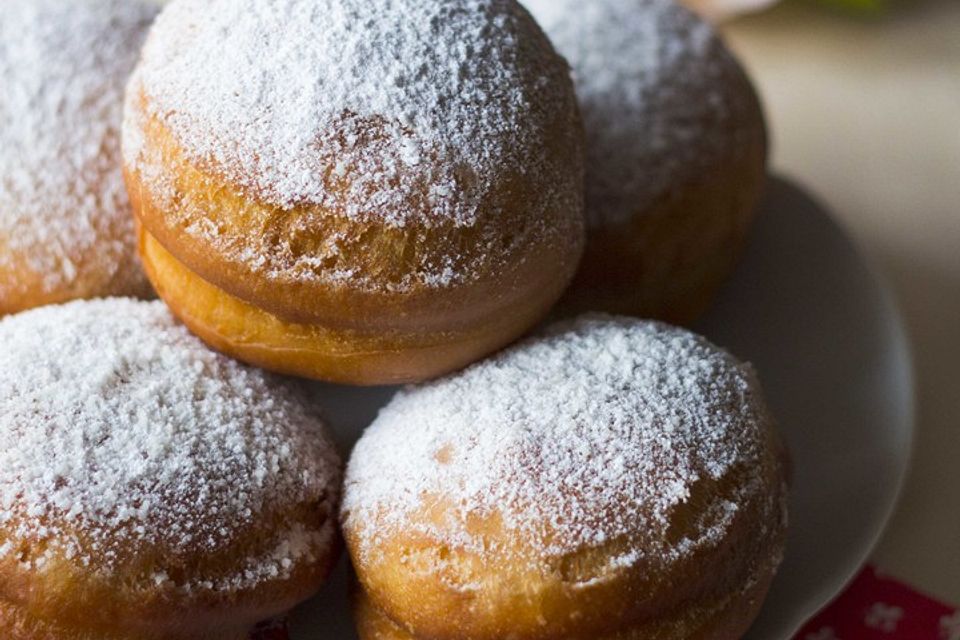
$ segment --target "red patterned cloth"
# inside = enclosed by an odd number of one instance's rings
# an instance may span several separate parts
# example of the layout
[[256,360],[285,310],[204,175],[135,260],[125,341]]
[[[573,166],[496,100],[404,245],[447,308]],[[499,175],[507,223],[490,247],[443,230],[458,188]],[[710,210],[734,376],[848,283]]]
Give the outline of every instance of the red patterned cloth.
[[[794,640],[960,640],[960,610],[946,605],[920,593],[891,578],[879,574],[875,568],[867,567],[838,598],[821,612],[800,631]],[[251,640],[289,640],[286,626],[282,621],[261,625]]]
[[879,574],[875,568],[867,567],[838,598],[806,625],[797,636],[795,640],[960,640],[960,610],[946,605],[916,591],[889,577]]

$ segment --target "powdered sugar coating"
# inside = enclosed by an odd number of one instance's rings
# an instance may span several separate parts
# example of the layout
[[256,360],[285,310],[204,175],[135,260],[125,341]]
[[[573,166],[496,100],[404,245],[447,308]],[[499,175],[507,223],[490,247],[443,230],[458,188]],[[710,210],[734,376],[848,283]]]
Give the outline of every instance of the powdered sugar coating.
[[[724,538],[740,508],[750,504],[771,515],[770,527],[779,523],[778,487],[770,488],[773,426],[752,370],[696,335],[653,322],[593,316],[555,326],[544,336],[530,340],[451,377],[401,392],[381,413],[357,445],[348,466],[343,514],[345,530],[361,537],[360,558],[366,558],[392,536],[422,534],[439,543],[479,553],[495,553],[497,541],[470,534],[468,520],[498,514],[508,535],[541,550],[538,561],[600,547],[616,539],[631,541],[625,556],[611,559],[611,567],[665,562]],[[692,537],[671,541],[674,512],[688,503],[699,482],[728,480],[735,472],[742,480],[729,495],[715,490],[697,498]],[[446,516],[417,517],[417,510],[442,499]]]
[[159,585],[170,581],[162,567],[179,567],[197,554],[214,555],[237,544],[237,536],[264,521],[279,523],[274,549],[246,559],[236,575],[196,576],[174,586],[185,589],[237,590],[286,575],[299,562],[324,553],[335,534],[333,516],[321,528],[286,519],[286,513],[300,505],[315,503],[317,523],[321,510],[333,515],[339,495],[340,461],[316,413],[297,391],[281,380],[210,351],[178,324],[162,304],[112,299],[37,309],[0,320],[0,522],[0,560],[24,545],[47,550],[31,569],[41,571],[45,562],[58,555],[103,572],[132,561],[129,554],[156,553],[163,559],[153,580]]
[[[131,89],[144,91],[151,117],[160,117],[195,162],[221,173],[247,195],[276,206],[322,205],[357,219],[375,219],[394,226],[451,221],[460,226],[474,225],[486,193],[510,174],[534,175],[548,185],[559,180],[564,163],[544,154],[544,132],[563,105],[573,101],[565,66],[529,17],[514,0],[217,0],[202,3],[174,0],[157,21]],[[136,126],[130,126],[124,157],[163,187],[161,173],[143,156]]]
[[[17,271],[25,268],[37,275],[45,294],[70,288],[80,280],[91,294],[132,294],[147,290],[135,256],[133,224],[120,170],[120,134],[123,89],[134,64],[144,35],[158,8],[147,0],[32,0],[4,3],[0,23],[0,211],[0,269]],[[19,293],[22,282],[0,280],[0,298]]]
[[700,177],[751,139],[762,124],[751,90],[746,86],[740,67],[711,26],[673,0],[522,0],[542,25],[562,55],[567,57],[573,68],[587,135],[587,211],[589,224],[594,227],[625,222],[673,190]]

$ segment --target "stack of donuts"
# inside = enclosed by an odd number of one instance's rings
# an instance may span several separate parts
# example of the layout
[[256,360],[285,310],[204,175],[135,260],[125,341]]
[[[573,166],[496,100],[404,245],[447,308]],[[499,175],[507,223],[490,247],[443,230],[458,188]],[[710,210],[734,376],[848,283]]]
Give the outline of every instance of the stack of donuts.
[[[671,0],[484,0],[170,0],[0,0],[0,431],[0,635],[7,640],[245,640],[258,622],[280,616],[319,592],[344,548],[351,559],[356,623],[361,640],[578,640],[583,639],[736,640],[755,619],[783,556],[786,526],[786,455],[753,368],[683,327],[704,311],[738,262],[766,177],[766,135],[760,104],[742,68],[709,26]],[[309,385],[296,378],[359,386],[404,384],[349,452],[339,451]]]

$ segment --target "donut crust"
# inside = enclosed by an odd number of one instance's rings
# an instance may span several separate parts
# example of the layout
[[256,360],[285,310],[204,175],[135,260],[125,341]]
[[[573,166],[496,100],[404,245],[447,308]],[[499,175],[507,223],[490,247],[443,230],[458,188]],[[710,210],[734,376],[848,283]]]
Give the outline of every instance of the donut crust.
[[[313,204],[286,210],[248,197],[216,171],[193,162],[162,121],[150,116],[145,96],[134,81],[128,96],[128,122],[143,138],[143,155],[162,158],[165,180],[174,196],[158,193],[136,168],[126,165],[125,176],[133,207],[142,228],[140,246],[148,275],[161,297],[206,341],[228,354],[271,370],[335,382],[366,385],[417,381],[452,371],[513,341],[548,313],[573,276],[583,250],[584,234],[578,150],[571,149],[570,123],[558,116],[550,135],[552,153],[571,158],[571,184],[548,186],[568,194],[572,204],[547,212],[547,219],[530,224],[541,195],[519,175],[504,181],[489,194],[489,213],[477,226],[413,223],[400,229],[375,220],[359,221]],[[230,229],[230,238],[241,238],[247,254],[265,252],[276,241],[307,256],[320,255],[322,246],[331,236],[344,239],[337,257],[321,264],[307,278],[297,266],[269,275],[248,260],[237,259],[236,246],[227,252],[182,229],[207,225]],[[453,246],[454,271],[470,263],[470,281],[442,288],[424,282],[405,286],[416,264],[445,262]],[[332,270],[356,274],[378,286],[362,288],[327,278]]]
[[[595,221],[588,225],[586,250],[579,271],[561,304],[564,316],[596,311],[655,319],[678,325],[690,325],[707,310],[740,261],[767,182],[768,132],[759,95],[741,64],[730,54],[715,85],[702,87],[703,92],[720,92],[737,106],[727,118],[716,120],[704,113],[685,125],[714,140],[717,146],[698,160],[689,162],[651,201],[640,202],[624,222]],[[660,79],[666,88],[683,87],[683,81],[666,76]],[[644,145],[649,141],[624,137],[623,144]],[[685,157],[690,152],[675,146],[675,156]],[[698,141],[676,142],[672,144],[698,145]],[[702,99],[699,94],[690,93],[688,100]],[[588,200],[587,209],[601,206]]]
[[244,361],[279,373],[358,385],[402,383],[457,369],[471,362],[477,354],[492,351],[501,346],[505,335],[518,335],[539,319],[544,310],[539,308],[500,315],[484,325],[457,332],[439,332],[416,336],[398,333],[367,333],[349,330],[336,331],[323,326],[289,322],[228,293],[201,278],[172,256],[160,243],[141,227],[139,231],[139,245],[145,272],[169,307],[195,334],[215,349]]
[[5,6],[0,36],[5,45],[0,53],[0,84],[5,88],[0,107],[0,261],[0,317],[73,300],[117,296],[149,298],[152,293],[137,258],[130,207],[121,176],[121,133],[124,86],[137,60],[141,44],[160,7],[151,0],[78,0],[67,3],[44,0]]
[[[782,557],[786,531],[785,505],[787,490],[779,441],[771,434],[771,451],[764,469],[766,492],[738,508],[733,525],[717,543],[673,560],[664,557],[637,561],[621,566],[617,559],[646,553],[643,533],[562,557],[553,557],[504,531],[498,515],[470,520],[471,535],[483,540],[486,549],[498,549],[482,555],[463,549],[451,540],[396,531],[374,551],[364,547],[362,527],[376,524],[349,521],[344,531],[357,574],[370,605],[360,604],[358,621],[363,640],[390,636],[384,621],[395,621],[418,638],[434,640],[496,640],[507,636],[521,640],[561,640],[586,638],[735,640],[754,619]],[[717,483],[708,480],[698,484],[690,500],[670,514],[669,536],[675,542],[694,538],[707,525],[701,507],[727,494],[748,476],[742,468]],[[431,523],[441,532],[446,514],[456,508],[441,496],[430,496],[411,518]]]
[[399,392],[355,446],[347,470],[341,524],[358,583],[370,605],[361,603],[361,628],[369,617],[369,637],[390,636],[371,608],[413,637],[425,640],[733,639],[751,623],[782,560],[786,537],[788,488],[785,449],[752,368],[691,332],[655,322],[590,315],[549,328],[540,335],[449,378]]
[[[107,295],[128,296],[147,299],[153,295],[132,247],[128,249],[124,264],[118,266],[105,264],[98,254],[104,248],[99,245],[69,256],[76,270],[76,277],[71,281],[52,288],[48,283],[48,274],[40,272],[30,266],[30,256],[11,251],[0,236],[0,253],[8,253],[7,265],[0,265],[0,317],[43,306],[58,304],[77,299],[88,299]],[[100,243],[113,243],[132,244],[131,229],[105,231]],[[41,246],[33,251],[46,251]]]
[[[47,544],[21,542],[15,551],[0,558],[0,626],[6,640],[197,640],[249,640],[249,632],[258,623],[287,611],[316,592],[332,570],[342,546],[335,527],[336,515],[319,502],[300,505],[293,513],[266,514],[226,548],[212,554],[199,542],[184,545],[182,541],[165,549],[164,545],[120,544],[115,551],[122,560],[118,567],[85,566],[59,552],[50,557]],[[243,560],[269,553],[277,544],[276,533],[297,523],[310,530],[324,530],[327,544],[314,550],[315,560],[299,559],[286,578],[264,581],[254,588],[225,591],[198,588],[185,590],[175,585],[178,580],[196,580],[199,575],[214,581],[243,575]],[[170,580],[162,583],[153,578],[159,567],[163,567]],[[16,526],[16,518],[0,529],[0,541],[7,537],[2,531]],[[169,567],[177,565],[182,575],[173,574]]]
[[7,446],[0,450],[0,637],[6,640],[245,640],[257,623],[284,614],[319,591],[343,548],[338,523],[343,464],[320,410],[300,386],[214,353],[173,318],[161,301],[105,299],[41,308],[0,321],[0,340],[6,347],[0,385],[0,434]]
[[[563,636],[563,640],[739,640],[750,627],[759,612],[769,588],[772,576],[772,571],[765,579],[708,604],[700,604],[683,607],[667,616],[607,635]],[[356,589],[353,598],[353,608],[357,631],[360,640],[417,640],[417,636],[413,635],[395,622],[375,606],[368,596],[360,589]]]
[[562,314],[573,316],[585,311],[597,311],[663,320],[672,324],[690,325],[705,312],[734,271],[743,253],[766,186],[767,143],[758,105],[757,110],[758,125],[747,146],[731,151],[731,156],[697,181],[675,186],[648,209],[638,210],[627,223],[590,228],[583,261],[573,283],[561,303]]

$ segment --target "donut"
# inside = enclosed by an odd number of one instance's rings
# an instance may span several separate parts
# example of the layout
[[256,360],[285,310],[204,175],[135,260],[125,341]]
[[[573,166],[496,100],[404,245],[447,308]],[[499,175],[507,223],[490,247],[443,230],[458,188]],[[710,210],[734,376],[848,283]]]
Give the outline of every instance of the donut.
[[289,383],[215,353],[176,322],[162,303],[113,298],[43,307],[0,320],[0,472],[0,637],[10,640],[246,640],[256,623],[283,613],[315,593],[328,574],[342,546],[336,524],[342,464],[314,407]]
[[157,10],[149,0],[32,0],[4,3],[0,25],[0,225],[0,316],[73,299],[117,295],[148,296],[150,289],[137,260],[134,228],[121,173],[121,128],[124,85],[135,64],[140,43]]
[[[698,628],[695,622],[698,616],[713,614],[708,610],[687,611],[683,619],[667,619],[654,624],[635,627],[623,632],[600,636],[581,636],[586,640],[658,640],[662,639],[691,640],[740,640],[745,626],[755,615],[750,608],[728,607],[718,616],[714,617],[707,628]],[[414,636],[392,620],[372,603],[369,597],[362,591],[358,591],[353,605],[359,640],[418,640]],[[754,586],[751,592],[740,597],[752,600],[748,607],[760,605],[769,586],[768,581]]]
[[785,537],[787,496],[782,445],[753,370],[697,335],[652,321],[594,314],[555,325],[540,335],[454,375],[401,391],[382,411],[358,443],[347,466],[341,524],[362,592],[356,607],[361,640],[410,638],[458,640],[648,639],[733,640],[741,637],[756,615],[781,560]]
[[745,72],[711,26],[672,0],[523,0],[573,67],[587,136],[586,203],[588,242],[580,270],[563,304],[566,316],[592,310],[651,318],[687,325],[706,310],[734,269],[743,250],[766,180],[767,137],[760,102]]
[[568,67],[527,12],[513,0],[401,0],[380,4],[359,0],[174,0],[157,19],[128,88],[123,140],[125,175],[139,224],[141,256],[158,293],[196,334],[220,351],[267,369],[310,378],[360,385],[417,381],[456,369],[518,338],[549,311],[574,275],[584,244],[582,126]]

